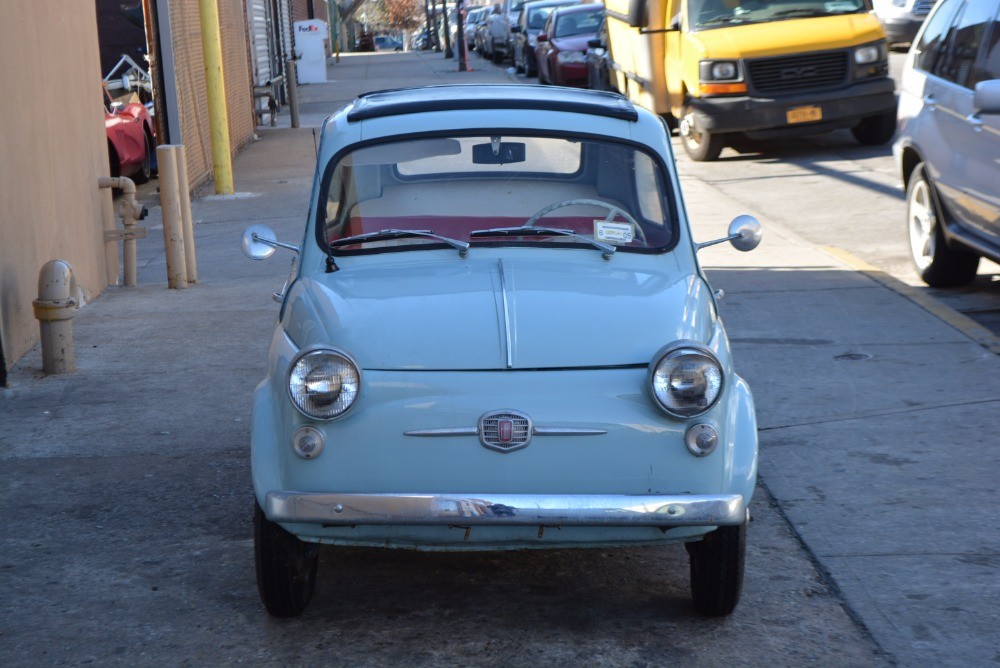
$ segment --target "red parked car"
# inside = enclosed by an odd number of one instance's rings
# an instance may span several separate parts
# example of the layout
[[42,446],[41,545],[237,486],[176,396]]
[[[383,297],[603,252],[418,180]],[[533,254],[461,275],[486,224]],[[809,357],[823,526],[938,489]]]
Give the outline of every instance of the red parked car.
[[535,51],[539,83],[587,88],[586,53],[589,41],[596,38],[605,13],[604,4],[587,4],[558,8],[551,13],[542,32],[537,38],[538,44]]
[[105,106],[105,119],[111,175],[131,177],[138,184],[148,182],[152,171],[155,146],[155,135],[151,118],[147,109],[140,101],[115,102],[104,88]]

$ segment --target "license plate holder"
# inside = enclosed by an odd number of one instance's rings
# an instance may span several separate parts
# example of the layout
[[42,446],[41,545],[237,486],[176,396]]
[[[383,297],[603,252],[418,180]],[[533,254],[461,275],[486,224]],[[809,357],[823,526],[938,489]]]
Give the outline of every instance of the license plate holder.
[[803,123],[808,122],[813,122],[822,120],[822,108],[817,105],[808,105],[786,109],[786,119],[789,124]]

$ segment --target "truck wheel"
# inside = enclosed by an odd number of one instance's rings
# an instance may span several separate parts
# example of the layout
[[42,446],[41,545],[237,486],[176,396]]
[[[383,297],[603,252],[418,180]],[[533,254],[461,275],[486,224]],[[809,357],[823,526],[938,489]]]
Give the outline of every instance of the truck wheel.
[[685,543],[689,556],[692,599],[697,610],[707,616],[719,617],[731,614],[739,601],[743,583],[746,537],[746,522],[740,525],[720,527],[708,534],[701,541]]
[[976,276],[979,260],[978,255],[948,247],[941,228],[943,220],[934,198],[931,185],[922,162],[912,172],[907,188],[906,201],[907,230],[911,260],[920,278],[931,287],[954,287],[970,283]]
[[679,131],[684,149],[691,159],[697,161],[713,161],[718,158],[724,146],[724,134],[714,134],[696,129],[691,113],[686,113],[680,122]]
[[269,614],[276,617],[293,617],[301,615],[310,601],[314,590],[318,561],[318,551],[315,545],[301,541],[265,517],[259,505],[255,503],[254,520],[254,545],[256,576],[259,594]]
[[876,116],[865,118],[851,130],[853,136],[861,145],[882,145],[888,142],[896,132],[896,112],[892,111]]

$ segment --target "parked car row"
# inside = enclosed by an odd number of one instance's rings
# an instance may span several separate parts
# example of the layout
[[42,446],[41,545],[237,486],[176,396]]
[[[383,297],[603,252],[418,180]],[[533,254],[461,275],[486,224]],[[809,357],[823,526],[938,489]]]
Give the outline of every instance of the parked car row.
[[471,9],[467,17],[466,32],[469,48],[495,63],[514,66],[517,72],[529,77],[538,77],[539,83],[605,90],[616,90],[614,77],[609,74],[611,62],[607,54],[607,34],[604,4],[575,0],[505,0],[502,4]]

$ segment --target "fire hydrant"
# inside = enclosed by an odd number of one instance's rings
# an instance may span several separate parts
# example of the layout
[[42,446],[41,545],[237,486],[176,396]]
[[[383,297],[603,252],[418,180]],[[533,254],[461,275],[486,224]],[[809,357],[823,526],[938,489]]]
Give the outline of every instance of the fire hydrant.
[[68,263],[62,260],[53,260],[46,263],[39,272],[38,287],[38,298],[33,301],[35,317],[40,321],[40,337],[44,372],[49,375],[75,372],[75,360],[72,335],[72,319],[79,304],[76,297],[77,285],[72,269]]
[[144,219],[148,211],[135,200],[136,188],[134,182],[126,177],[102,177],[98,177],[99,188],[118,188],[122,190],[123,195],[119,208],[123,229],[105,232],[105,241],[112,242],[122,239],[124,284],[127,287],[135,287],[137,283],[136,239],[146,238],[146,229],[137,227],[138,221]]

